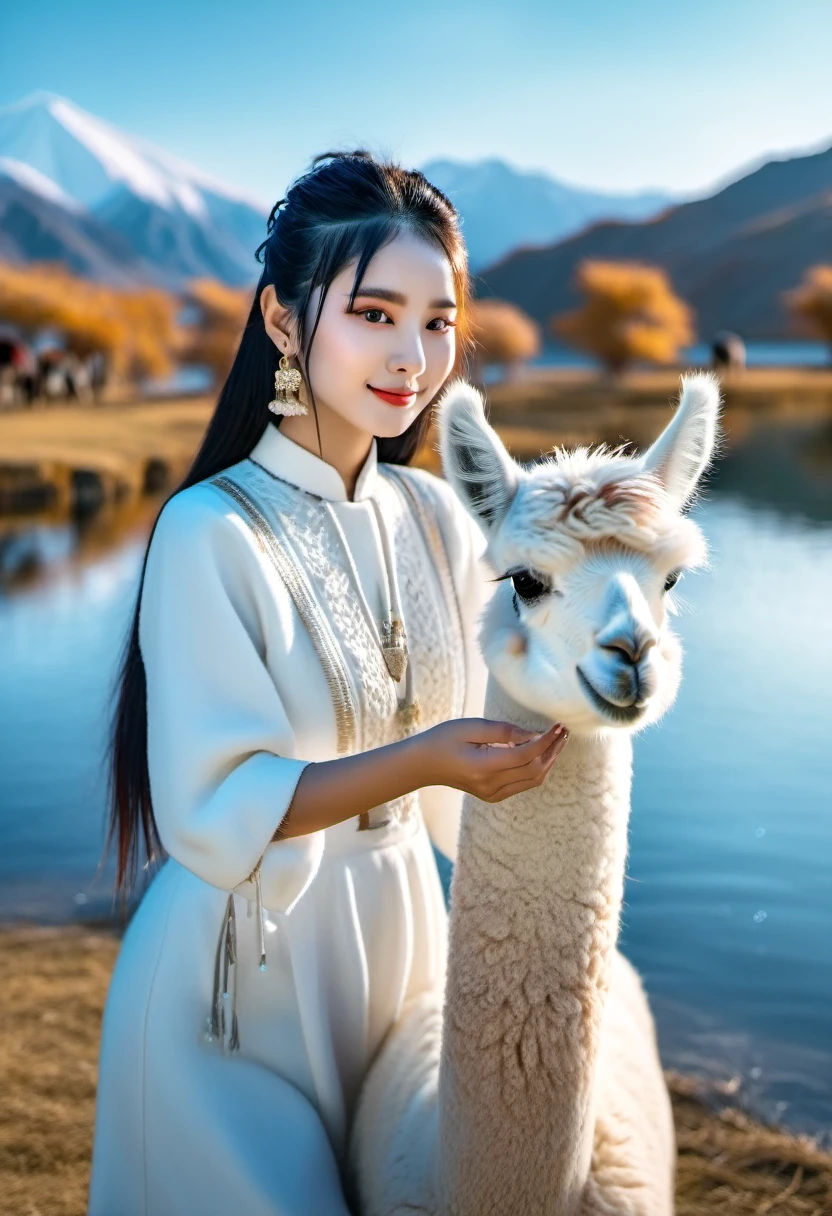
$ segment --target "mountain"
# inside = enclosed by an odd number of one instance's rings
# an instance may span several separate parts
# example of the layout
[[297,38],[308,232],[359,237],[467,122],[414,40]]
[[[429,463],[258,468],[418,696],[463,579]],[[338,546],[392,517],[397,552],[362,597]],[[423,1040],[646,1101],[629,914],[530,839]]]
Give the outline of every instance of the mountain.
[[52,187],[37,183],[38,189],[29,188],[36,179],[6,161],[0,161],[0,260],[14,264],[23,264],[34,261],[58,261],[80,276],[126,288],[139,283],[166,285],[165,278],[156,268],[138,256],[124,237],[100,222],[87,211],[65,203]]
[[[94,222],[111,234],[110,251],[116,256],[112,238],[121,237],[125,258],[124,271],[129,274],[143,266],[152,278],[174,288],[188,278],[207,275],[236,286],[255,282],[259,271],[253,252],[266,235],[267,208],[144,140],[123,132],[53,93],[38,93],[0,112],[0,181],[11,182],[64,212],[65,222],[58,225],[66,232],[67,217]],[[45,257],[50,241],[45,228],[46,214],[42,206],[28,245],[28,258]]]
[[427,178],[448,195],[460,212],[471,264],[475,271],[494,262],[510,251],[522,246],[547,245],[572,235],[599,219],[625,219],[640,220],[656,214],[670,204],[669,197],[656,191],[629,195],[602,194],[567,185],[540,172],[521,171],[496,158],[469,164],[446,160],[431,161],[421,168]]
[[[809,264],[832,261],[832,150],[767,163],[706,199],[672,205],[662,194],[604,195],[574,188],[540,173],[521,172],[496,159],[470,164],[435,159],[423,171],[459,206],[480,293],[512,299],[541,322],[577,304],[573,278],[578,262],[585,257],[648,261],[665,266],[678,292],[697,309],[701,337],[708,339],[716,329],[732,328],[749,338],[776,338],[788,334],[788,321],[778,295],[796,284]],[[38,93],[0,112],[0,257],[17,263],[60,259],[80,274],[116,285],[148,283],[176,290],[189,278],[208,276],[233,285],[253,285],[260,270],[253,253],[266,234],[266,207],[140,138],[128,134],[52,93]]]
[[640,223],[604,222],[546,248],[518,250],[482,271],[477,293],[512,300],[544,325],[551,316],[573,308],[579,303],[573,277],[582,259],[631,260],[657,264],[667,271],[676,291],[696,309],[700,337],[707,342],[718,329],[731,329],[748,339],[769,340],[795,336],[780,295],[797,284],[809,265],[832,262],[832,148],[820,152],[768,162],[708,198],[677,205],[656,218]]

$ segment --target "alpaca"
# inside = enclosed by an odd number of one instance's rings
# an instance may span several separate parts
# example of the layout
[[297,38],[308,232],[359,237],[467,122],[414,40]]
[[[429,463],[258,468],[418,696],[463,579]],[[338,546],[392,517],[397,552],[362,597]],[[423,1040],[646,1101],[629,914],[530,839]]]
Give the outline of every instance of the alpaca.
[[625,1216],[672,1216],[676,1147],[670,1103],[662,1073],[652,1018],[638,975],[616,948],[626,860],[633,732],[659,719],[676,697],[681,671],[681,649],[667,618],[675,610],[671,590],[683,569],[705,564],[707,545],[685,510],[715,449],[720,397],[715,375],[699,373],[683,377],[679,406],[661,437],[641,456],[601,449],[558,450],[530,468],[515,463],[487,422],[479,393],[463,383],[449,389],[438,408],[440,448],[446,478],[487,535],[486,560],[503,579],[482,615],[478,638],[489,672],[484,716],[540,731],[562,721],[571,738],[542,784],[494,804],[465,795],[452,891],[444,1010],[428,995],[411,1002],[384,1042],[366,1079],[354,1124],[351,1161],[363,1216]]

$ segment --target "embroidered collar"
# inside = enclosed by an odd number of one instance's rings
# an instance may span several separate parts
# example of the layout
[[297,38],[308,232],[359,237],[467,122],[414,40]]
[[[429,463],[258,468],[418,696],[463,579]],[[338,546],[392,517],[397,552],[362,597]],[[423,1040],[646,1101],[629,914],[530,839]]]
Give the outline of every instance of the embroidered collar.
[[348,503],[360,501],[374,496],[378,474],[376,438],[373,438],[369,453],[358,475],[352,501],[348,497],[342,477],[334,467],[283,434],[279,428],[268,422],[262,435],[249,454],[251,458],[273,475],[317,496],[328,500]]

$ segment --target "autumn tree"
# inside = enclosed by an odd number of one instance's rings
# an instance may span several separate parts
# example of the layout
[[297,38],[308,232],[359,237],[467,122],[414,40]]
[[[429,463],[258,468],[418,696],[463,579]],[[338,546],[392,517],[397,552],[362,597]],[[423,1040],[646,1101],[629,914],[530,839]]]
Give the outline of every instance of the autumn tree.
[[578,266],[576,285],[584,297],[583,305],[573,312],[553,317],[550,321],[551,332],[576,347],[594,356],[611,372],[618,373],[636,360],[666,365],[675,361],[681,348],[695,341],[692,311],[674,292],[665,272],[659,267],[631,262],[607,262],[586,260]]
[[151,377],[162,377],[170,374],[175,364],[176,336],[176,319],[179,308],[178,300],[169,293],[156,289],[145,289],[117,292],[115,302],[116,312],[124,328],[124,334],[117,360],[118,367],[129,380],[138,381]]
[[832,265],[820,264],[807,269],[801,282],[798,287],[785,294],[785,302],[792,313],[825,342],[832,346]]
[[481,380],[483,367],[497,365],[503,367],[508,375],[515,372],[523,363],[537,355],[540,349],[540,331],[538,325],[518,307],[506,301],[498,299],[474,300],[470,306],[470,329],[473,346],[471,357],[472,375]]
[[184,363],[209,367],[216,381],[224,379],[230,368],[242,334],[252,302],[251,289],[242,290],[229,287],[215,280],[198,279],[189,281],[185,295],[185,302],[193,318],[182,328],[179,345],[179,358]]
[[61,263],[35,263],[24,267],[0,264],[0,319],[14,325],[31,339],[43,329],[54,329],[62,335],[67,350],[83,359],[97,352],[103,354],[114,373],[132,380],[165,375],[172,371],[175,323],[178,306],[175,297],[153,288],[118,289],[75,276]]

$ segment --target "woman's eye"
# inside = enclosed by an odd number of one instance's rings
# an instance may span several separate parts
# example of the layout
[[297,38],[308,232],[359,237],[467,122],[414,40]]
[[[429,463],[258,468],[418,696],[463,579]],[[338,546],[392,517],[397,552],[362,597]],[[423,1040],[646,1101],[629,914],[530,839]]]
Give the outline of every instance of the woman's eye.
[[381,323],[382,319],[390,321],[388,314],[379,308],[362,309],[359,315],[364,316],[366,320],[374,324]]
[[531,602],[550,592],[550,587],[527,570],[514,571],[510,576],[515,591],[524,602]]
[[681,571],[672,571],[667,577],[664,584],[664,591],[669,592],[677,583],[681,575]]
[[436,318],[429,323],[428,328],[434,328],[434,332],[445,332],[449,331],[455,327],[455,323],[445,318]]

